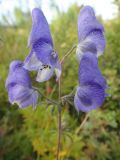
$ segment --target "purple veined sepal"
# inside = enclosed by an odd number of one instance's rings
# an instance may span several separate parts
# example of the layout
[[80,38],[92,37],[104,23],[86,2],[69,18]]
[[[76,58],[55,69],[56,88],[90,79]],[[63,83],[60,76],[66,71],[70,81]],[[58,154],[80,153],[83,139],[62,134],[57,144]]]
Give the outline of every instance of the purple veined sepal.
[[38,98],[38,92],[32,88],[31,81],[29,76],[28,71],[23,68],[23,62],[19,61],[14,61],[10,64],[9,73],[6,82],[6,86],[8,93],[9,100],[11,104],[17,103],[18,104],[20,108],[24,108],[31,105],[35,109],[37,104]]
[[31,105],[32,105],[33,109],[35,109],[37,104],[38,96],[38,92],[31,88],[26,87],[18,84],[13,84],[15,85],[10,84],[9,87],[8,91],[9,99],[9,100],[11,104],[15,104],[15,103],[21,108],[25,108]]
[[23,68],[24,65],[22,61],[16,60],[15,60],[10,63],[8,76],[6,80],[6,84],[5,85],[7,89],[9,85],[9,84],[13,84],[14,81],[14,83],[18,82],[17,83],[24,86],[25,85],[26,87],[30,87],[31,88],[32,86],[31,81],[29,76],[28,71]]
[[32,26],[32,30],[29,37],[28,44],[31,48],[31,50],[24,62],[24,68],[30,71],[36,70],[38,72],[36,80],[39,82],[43,82],[49,80],[52,76],[55,70],[55,72],[57,77],[57,81],[60,77],[61,73],[61,65],[58,58],[58,54],[54,51],[53,44],[53,42],[49,27],[49,26],[45,17],[42,11],[37,8],[34,8],[32,12],[32,22],[33,22]]
[[28,47],[32,47],[32,46],[36,41],[40,40],[42,41],[46,41],[48,43],[52,46],[53,46],[53,42],[49,27],[48,23],[41,9],[37,8],[34,8],[32,11],[32,29],[29,36],[28,41]]
[[28,56],[24,63],[24,68],[30,71],[35,71],[39,72],[37,74],[36,81],[41,82],[43,82],[49,80],[52,76],[55,70],[56,78],[57,81],[60,78],[62,69],[61,70],[61,65],[58,59],[58,57],[56,53],[54,52],[49,56],[48,57],[49,61],[48,59],[48,62],[44,63],[44,60],[40,61],[37,57],[35,53],[33,51],[33,53],[29,55],[29,58]]
[[75,107],[78,112],[80,111],[84,112],[88,112],[95,109],[99,108],[103,103],[105,99],[106,94],[104,89],[98,84],[94,82],[90,82],[92,83],[85,84],[87,85],[79,86],[77,89],[74,99],[74,103]]
[[104,29],[102,25],[98,22],[95,16],[95,14],[93,8],[89,6],[86,6],[81,9],[78,19],[78,35],[79,43],[76,52],[78,60],[80,61],[82,56],[84,53],[85,52],[90,51],[96,55],[96,57],[98,57],[102,54],[103,54],[105,47],[106,44],[104,34]]
[[106,96],[108,96],[106,92],[106,89],[108,89],[108,87],[105,79],[101,73],[98,64],[98,60],[94,53],[89,52],[85,52],[80,62],[79,69],[79,84],[80,84],[77,90],[74,98],[74,102],[76,110],[79,111],[88,112],[99,107],[103,104],[104,101]]
[[107,83],[99,68],[98,61],[97,57],[92,53],[91,52],[88,52],[84,53],[84,54],[80,62],[79,69],[79,83],[82,85],[84,85],[88,83],[89,82],[93,82],[97,83],[103,87],[105,89],[109,88],[108,87]]

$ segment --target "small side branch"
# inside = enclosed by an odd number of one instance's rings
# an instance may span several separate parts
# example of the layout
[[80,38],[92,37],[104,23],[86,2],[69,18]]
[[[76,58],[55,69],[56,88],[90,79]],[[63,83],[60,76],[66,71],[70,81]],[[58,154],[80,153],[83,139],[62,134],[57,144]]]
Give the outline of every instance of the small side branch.
[[84,118],[82,122],[77,130],[76,134],[79,135],[81,130],[85,124],[89,117],[89,113],[87,113]]
[[38,88],[34,87],[33,88],[38,91],[39,94],[49,102],[52,104],[54,104],[58,106],[60,106],[58,105],[60,104],[55,101],[51,99],[50,99],[47,97],[41,92],[40,91]]
[[64,60],[68,57],[77,46],[76,44],[74,45],[73,46],[65,55],[61,60],[60,63],[63,64]]

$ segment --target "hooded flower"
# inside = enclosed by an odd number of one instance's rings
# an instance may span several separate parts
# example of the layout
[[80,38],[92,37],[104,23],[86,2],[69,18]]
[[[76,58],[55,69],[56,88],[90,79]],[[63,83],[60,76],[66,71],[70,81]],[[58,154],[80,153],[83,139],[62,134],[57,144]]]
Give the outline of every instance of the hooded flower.
[[6,81],[6,86],[8,93],[10,103],[15,104],[13,103],[17,103],[18,104],[20,108],[24,108],[30,105],[32,105],[33,108],[35,108],[37,103],[38,95],[37,91],[35,91],[32,87],[30,78],[27,70],[24,69],[23,66],[24,65],[23,62],[19,61],[16,60],[16,61],[11,62],[9,69],[9,73]]
[[79,82],[80,84],[78,88],[77,89],[74,100],[75,108],[79,111],[87,112],[97,108],[101,106],[103,103],[106,96],[106,93],[105,93],[107,86],[105,79],[102,75],[99,69],[98,62],[97,58],[96,57],[93,53],[87,52],[86,54],[85,52],[81,60],[79,70]]
[[78,17],[78,35],[79,43],[76,52],[78,58],[80,61],[82,57],[85,52],[91,52],[96,55],[97,58],[99,56],[104,52],[105,46],[104,29],[102,25],[98,22],[95,16],[94,10],[90,6],[86,6],[82,8]]
[[38,72],[36,80],[39,82],[41,82],[49,80],[53,74],[54,70],[55,72],[57,77],[57,81],[58,80],[61,74],[61,67],[60,63],[58,59],[58,55],[54,50],[53,42],[49,27],[49,26],[45,17],[43,13],[40,9],[36,8],[32,10],[32,28],[28,41],[28,47],[32,48],[24,63],[25,70],[26,69],[31,71],[33,70],[37,70]]

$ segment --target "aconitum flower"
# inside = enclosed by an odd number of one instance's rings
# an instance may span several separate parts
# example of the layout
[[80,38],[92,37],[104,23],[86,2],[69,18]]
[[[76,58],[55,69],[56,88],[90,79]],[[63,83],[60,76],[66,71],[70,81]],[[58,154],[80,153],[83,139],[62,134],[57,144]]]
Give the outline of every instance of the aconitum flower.
[[54,50],[53,42],[49,27],[48,23],[43,13],[40,9],[36,8],[32,10],[32,28],[28,41],[28,47],[31,47],[31,49],[30,53],[26,59],[24,63],[25,64],[24,66],[27,70],[31,71],[34,70],[38,71],[37,78],[35,79],[39,82],[41,82],[49,80],[55,71],[57,77],[57,81],[58,80],[61,74],[61,67],[60,63],[58,59],[58,55]]
[[17,60],[12,62],[11,63],[9,69],[9,73],[6,82],[6,86],[8,93],[9,100],[12,104],[16,103],[18,104],[20,108],[24,108],[30,105],[34,108],[36,107],[38,96],[38,92],[33,89],[31,83],[30,77],[29,76],[28,71],[23,68],[23,62]]
[[80,11],[80,13],[78,17],[78,35],[79,43],[76,52],[79,61],[80,59],[81,61],[82,55],[86,52],[91,52],[97,56],[95,57],[101,56],[99,55],[103,54],[105,47],[105,46],[104,29],[102,25],[102,24],[99,23],[95,16],[94,10],[89,6],[84,6]]
[[75,107],[77,111],[81,111],[80,110],[84,112],[88,112],[101,106],[103,103],[105,99],[106,95],[105,90],[106,92],[107,85],[105,79],[102,75],[99,69],[98,65],[98,61],[96,57],[93,53],[87,52],[86,54],[85,52],[80,62],[79,71],[79,82],[80,84],[78,88],[77,89],[74,100]]

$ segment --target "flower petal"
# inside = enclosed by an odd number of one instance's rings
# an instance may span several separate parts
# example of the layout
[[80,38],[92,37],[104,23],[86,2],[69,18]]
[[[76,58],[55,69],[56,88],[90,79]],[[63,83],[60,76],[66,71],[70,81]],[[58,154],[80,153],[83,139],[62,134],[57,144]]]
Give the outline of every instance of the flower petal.
[[[43,41],[38,41],[35,43],[34,44],[32,48],[32,51],[30,52],[34,52],[36,55],[37,59],[43,63],[43,64],[50,65],[52,66],[57,60],[58,57],[56,53],[56,57],[53,56],[54,51],[51,45],[47,43],[46,43]],[[53,60],[55,61],[51,61],[51,58],[55,59]]]
[[45,42],[51,44],[52,47],[53,45],[53,43],[49,27],[48,23],[42,11],[43,10],[37,9],[39,8],[34,8],[32,11],[32,28],[28,41],[28,45],[29,47],[33,45],[36,41],[40,40]]
[[90,39],[86,38],[86,39],[80,42],[77,47],[76,52],[77,60],[80,62],[85,52],[91,52],[96,55],[97,53],[97,51],[96,44],[91,41]]
[[38,71],[38,72],[37,76],[36,81],[41,82],[47,81],[48,80],[52,77],[54,70],[54,68],[49,68],[49,66],[43,69],[40,68]]
[[89,41],[94,44],[95,44],[97,51],[97,57],[101,55],[102,54],[103,54],[106,44],[104,35],[102,34],[104,33],[98,30],[95,30],[91,32],[88,36]]
[[105,94],[104,90],[99,84],[95,83],[90,83],[87,85],[78,87],[77,91],[74,98],[74,102],[76,110],[79,111],[88,112],[99,107],[103,104],[105,98]]
[[102,86],[105,90],[107,88],[107,84],[105,79],[102,75],[98,65],[98,60],[95,55],[89,52],[88,52],[86,53],[85,53],[81,60],[79,68],[79,83],[82,85],[84,85],[90,82],[95,82]]
[[91,31],[95,30],[99,30],[103,32],[104,30],[103,26],[98,22],[95,16],[94,9],[93,11],[92,7],[88,6],[86,6],[82,8],[79,15],[78,20],[78,35],[79,41],[80,41],[86,38],[91,32]]
[[42,62],[39,60],[38,59],[35,53],[33,52],[31,52],[26,59],[24,63],[24,68],[30,71],[34,70],[38,70],[42,65]]
[[25,61],[25,63],[24,61],[26,67],[25,68],[29,70],[37,70],[40,65],[42,64],[51,66],[51,67],[56,65],[56,64],[58,60],[58,54],[55,52],[50,44],[43,42],[45,41],[40,41],[40,40],[36,42],[35,42],[30,53],[27,57]]
[[30,105],[34,106],[32,107],[35,108],[37,103],[38,95],[37,91],[34,91],[34,90],[27,87],[22,86],[17,84],[16,84],[13,86],[9,87],[8,92],[10,104],[11,102],[12,104],[16,103],[18,104],[20,108],[24,108]]
[[31,82],[28,71],[23,68],[23,64],[24,66],[23,62],[19,61],[15,61],[11,62],[9,69],[9,73],[6,81],[6,86],[8,89],[9,85],[9,84],[14,83],[20,84],[27,87],[31,87],[31,85],[32,87]]
[[[79,58],[80,61],[81,57],[84,53],[85,52],[89,52],[89,51],[95,54],[96,54],[97,57],[101,55],[104,51],[106,43],[105,44],[105,40],[104,33],[103,35],[104,30],[103,26],[98,22],[95,16],[94,10],[89,6],[85,6],[85,7],[81,9],[78,19],[78,33],[79,43],[77,51],[77,55]],[[93,47],[94,45],[94,49],[93,51]]]

